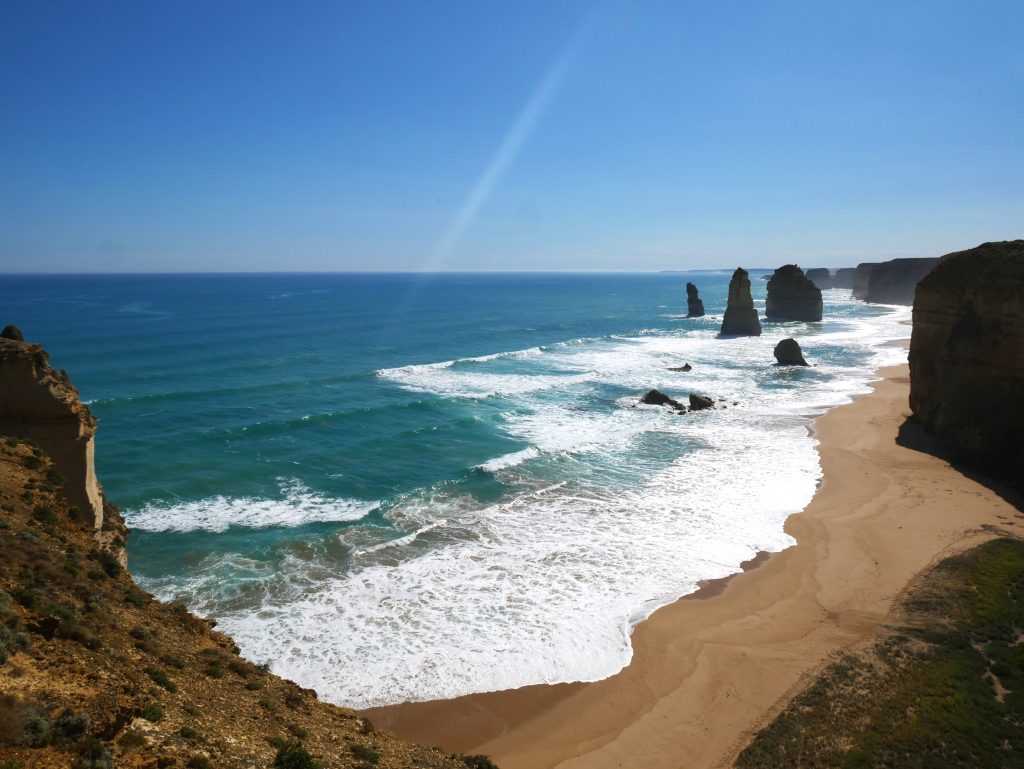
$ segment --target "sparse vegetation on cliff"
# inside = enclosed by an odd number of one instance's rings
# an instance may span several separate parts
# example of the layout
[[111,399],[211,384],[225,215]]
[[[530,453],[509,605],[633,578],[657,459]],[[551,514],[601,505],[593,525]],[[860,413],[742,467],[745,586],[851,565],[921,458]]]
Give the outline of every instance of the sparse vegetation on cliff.
[[934,768],[1024,767],[1024,645],[1020,631],[1024,626],[1024,542],[1004,537],[943,561],[920,580],[902,602],[900,623],[893,626],[868,649],[841,655],[742,751],[736,765],[740,769],[779,769],[784,767],[866,769],[871,767]]

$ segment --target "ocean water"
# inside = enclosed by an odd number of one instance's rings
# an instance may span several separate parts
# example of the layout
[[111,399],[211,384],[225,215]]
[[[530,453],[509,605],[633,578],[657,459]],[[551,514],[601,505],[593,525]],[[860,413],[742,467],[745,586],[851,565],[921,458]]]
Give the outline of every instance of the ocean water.
[[[682,274],[612,274],[276,275],[0,277],[0,323],[14,322],[49,349],[54,366],[67,369],[100,422],[96,456],[100,478],[131,526],[130,568],[140,583],[164,599],[182,599],[235,637],[245,655],[341,704],[360,707],[552,682],[601,679],[629,664],[631,628],[655,609],[697,588],[699,581],[728,575],[759,551],[778,551],[792,544],[782,523],[808,503],[821,476],[809,420],[867,390],[877,367],[906,361],[906,352],[886,343],[908,335],[909,309],[862,304],[842,290],[826,291],[824,323],[765,323],[761,338],[717,339],[729,272]],[[683,399],[691,392],[714,396],[721,408],[682,416],[636,403],[652,386]],[[813,368],[774,367],[771,347],[785,335],[797,338]],[[697,283],[709,316],[685,319],[685,281]],[[764,281],[752,273],[755,300],[763,310]],[[690,373],[668,371],[689,362]]]

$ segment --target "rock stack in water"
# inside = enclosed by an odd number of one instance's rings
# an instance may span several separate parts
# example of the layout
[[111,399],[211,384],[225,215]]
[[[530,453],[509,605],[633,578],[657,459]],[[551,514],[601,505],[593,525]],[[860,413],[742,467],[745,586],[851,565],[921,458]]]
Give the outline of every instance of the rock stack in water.
[[809,365],[803,357],[801,348],[795,339],[787,338],[780,341],[775,347],[773,352],[778,364],[784,366],[798,365],[799,366],[807,366]]
[[805,274],[808,280],[812,281],[819,289],[825,290],[833,287],[833,281],[830,272],[827,268],[813,268],[807,270]]
[[854,285],[854,281],[856,272],[856,268],[838,268],[832,278],[832,288],[841,288],[852,289]]
[[699,296],[697,287],[691,282],[686,283],[687,301],[687,317],[701,317],[705,315],[705,311],[703,303]]
[[728,301],[720,333],[726,336],[760,336],[761,328],[757,312],[753,304],[750,281],[747,271],[742,268],[737,268],[733,275],[729,285]]
[[812,281],[808,279],[797,265],[789,264],[777,269],[767,284],[766,317],[814,322],[822,320],[822,302],[821,291]]
[[916,418],[931,432],[943,438],[958,456],[985,474],[1024,482],[1024,349],[1024,240],[988,243],[943,257],[939,264],[918,283],[913,308],[913,329],[909,357],[911,390],[909,403]]

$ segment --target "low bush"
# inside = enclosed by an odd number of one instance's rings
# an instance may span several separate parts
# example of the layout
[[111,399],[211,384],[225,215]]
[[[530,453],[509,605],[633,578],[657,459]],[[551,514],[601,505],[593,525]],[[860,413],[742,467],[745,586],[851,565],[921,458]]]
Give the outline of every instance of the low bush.
[[295,741],[290,741],[279,747],[272,766],[278,769],[319,769],[319,761],[308,752],[301,742]]
[[143,705],[140,714],[140,716],[144,719],[154,723],[161,721],[164,716],[164,711],[162,707],[155,702],[150,701]]
[[158,668],[146,667],[144,671],[152,681],[169,692],[173,693],[177,693],[177,686],[169,677],[166,672]]
[[378,751],[370,747],[358,744],[353,744],[351,748],[352,755],[357,759],[372,765],[376,765],[380,759],[380,755]]

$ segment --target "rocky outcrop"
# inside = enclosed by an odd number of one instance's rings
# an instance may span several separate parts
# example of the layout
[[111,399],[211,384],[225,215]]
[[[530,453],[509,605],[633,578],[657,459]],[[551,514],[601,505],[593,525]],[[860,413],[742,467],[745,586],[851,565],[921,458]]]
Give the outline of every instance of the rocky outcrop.
[[737,268],[730,281],[727,305],[724,315],[720,333],[724,336],[759,336],[762,332],[757,312],[753,304],[749,275],[743,268]]
[[853,289],[856,272],[856,268],[838,268],[832,278],[832,288]]
[[643,395],[640,399],[640,403],[645,405],[668,406],[678,411],[682,412],[686,412],[686,406],[682,403],[676,400],[656,389],[652,389]]
[[[242,658],[232,639],[212,629],[215,623],[190,614],[183,605],[162,603],[136,585],[115,554],[98,546],[93,520],[85,523],[70,496],[81,489],[69,479],[88,452],[91,473],[91,440],[96,426],[65,375],[52,370],[41,347],[5,337],[0,340],[0,536],[0,766],[29,769],[90,768],[319,767],[323,769],[461,769],[494,765],[483,757],[464,757],[408,743],[375,728],[363,714],[319,701],[315,693],[271,674],[266,667]],[[55,465],[40,446],[46,444],[65,458]]]
[[868,302],[890,304],[913,305],[917,283],[938,264],[939,258],[907,258],[892,260],[875,265],[870,274],[867,292],[863,299]]
[[873,263],[867,262],[858,264],[855,269],[852,284],[852,297],[863,300],[867,297],[871,273],[878,263]]
[[30,440],[39,447],[51,458],[64,481],[63,490],[69,501],[79,509],[79,514],[98,531],[104,527],[104,500],[95,474],[94,448],[95,420],[64,372],[52,369],[46,352],[38,345],[25,343],[7,334],[0,341],[0,434]]
[[686,283],[687,301],[687,317],[701,317],[705,315],[705,311],[703,303],[699,296],[697,287],[691,282]]
[[24,342],[24,337],[20,329],[12,324],[5,327],[0,332],[0,338]]
[[787,366],[795,365],[804,366],[809,365],[803,357],[801,348],[794,338],[786,338],[777,343],[773,351],[775,357],[777,361],[778,365]]
[[822,320],[822,303],[821,290],[805,276],[803,272],[797,265],[789,264],[777,269],[767,284],[766,317],[814,322]]
[[811,268],[806,271],[805,275],[807,279],[814,283],[815,286],[822,290],[828,289],[834,287],[832,276],[827,268]]
[[669,367],[668,370],[675,372],[688,372],[692,370],[692,366],[688,363],[687,363],[680,367]]
[[943,438],[960,457],[988,475],[1024,480],[1024,352],[1024,240],[985,243],[976,248],[948,255],[918,283],[913,309],[913,329],[909,356],[911,385],[910,406],[916,418],[931,432]]
[[693,394],[691,393],[689,396],[690,411],[697,411],[710,408],[714,408],[714,400],[710,397]]

